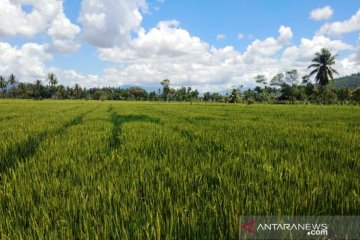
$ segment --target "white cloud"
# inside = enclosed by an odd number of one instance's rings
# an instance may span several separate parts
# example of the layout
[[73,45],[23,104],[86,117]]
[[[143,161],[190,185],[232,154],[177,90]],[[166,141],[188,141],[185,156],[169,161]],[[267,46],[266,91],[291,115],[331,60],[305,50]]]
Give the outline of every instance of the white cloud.
[[81,10],[79,19],[82,24],[84,37],[86,41],[96,47],[109,48],[126,44],[131,40],[131,32],[139,28],[142,20],[141,9],[146,12],[147,5],[145,0],[124,0],[120,1],[116,0],[109,0],[105,1],[99,0],[83,0],[81,6]]
[[217,40],[225,40],[226,39],[226,35],[224,34],[219,34],[216,36]]
[[63,83],[65,83],[68,85],[73,86],[78,83],[81,87],[99,87],[106,81],[109,86],[112,83],[107,80],[109,79],[100,79],[99,75],[87,74],[83,74],[79,73],[74,70],[57,70],[57,73]]
[[[248,47],[244,53],[240,53],[233,47],[216,48],[203,41],[199,38],[191,35],[188,31],[179,27],[179,22],[175,21],[161,22],[154,28],[146,32],[143,28],[139,31],[138,36],[130,41],[128,46],[109,49],[99,49],[99,56],[103,60],[122,64],[122,67],[114,67],[106,69],[99,81],[103,80],[106,86],[110,78],[112,86],[120,86],[125,84],[145,86],[158,86],[160,81],[166,78],[170,79],[172,87],[178,87],[184,85],[190,85],[202,91],[221,91],[241,84],[247,87],[254,87],[254,75],[263,74],[269,79],[277,73],[296,68],[303,74],[308,72],[307,68],[316,51],[324,47],[330,48],[334,53],[346,50],[354,50],[352,46],[339,40],[332,40],[323,36],[316,36],[312,39],[303,38],[298,46],[294,45],[289,46],[293,34],[289,27],[280,26],[278,38],[270,37],[263,40],[256,39]],[[336,67],[341,73],[346,73],[345,64],[345,59],[339,59]],[[354,66],[353,60],[347,58],[348,66]],[[279,56],[280,50],[285,48]]]
[[310,12],[310,18],[316,21],[325,20],[329,19],[333,14],[333,10],[330,6],[326,6],[322,8],[319,8],[315,9]]
[[337,69],[341,77],[342,76],[349,75],[355,73],[359,73],[360,71],[360,66],[359,61],[356,55],[357,54],[352,54],[347,57],[338,61],[335,68]]
[[9,44],[5,42],[0,42],[0,73],[3,75],[8,75],[13,72],[21,81],[33,81],[36,79],[40,79],[45,77],[47,72],[44,62],[52,60],[52,56],[49,54],[47,52],[48,45],[41,45],[33,43],[29,43],[25,44],[20,47],[14,47]]
[[[117,86],[128,84],[146,86],[151,86],[158,85],[161,80],[167,78],[171,79],[172,86],[178,87],[182,85],[190,85],[196,87],[202,91],[208,90],[219,91],[232,86],[242,84],[249,86],[253,85],[253,76],[260,72],[266,75],[275,74],[279,69],[278,60],[269,58],[273,55],[290,41],[292,37],[292,32],[290,28],[282,26],[279,29],[279,35],[276,39],[272,37],[266,39],[262,41],[256,39],[253,43],[243,55],[231,46],[220,48],[211,47],[210,45],[199,38],[191,35],[188,31],[179,27],[179,22],[174,20],[172,21],[160,22],[156,27],[151,29],[147,32],[143,29],[139,29],[137,37],[129,41],[128,46],[123,46],[111,48],[103,48],[99,49],[99,56],[101,60],[124,64],[120,69],[116,67],[105,69],[102,78],[106,83],[109,78],[113,80],[112,85]],[[250,55],[257,59],[257,64],[252,64],[247,61]],[[259,71],[258,64],[260,64],[265,67]],[[79,80],[87,78],[79,78]]]
[[[1,14],[0,15],[0,37],[12,36],[17,35],[29,36],[33,36],[38,33],[45,31],[51,21],[61,12],[62,6],[62,1],[52,0],[37,0],[39,1],[31,0],[1,0],[0,3]],[[33,7],[32,11],[28,13],[22,10],[22,7],[25,3]]]
[[331,23],[327,23],[322,26],[318,32],[318,34],[337,35],[342,35],[342,34],[360,30],[360,9],[358,9],[357,13],[350,18],[350,19],[343,21],[339,21]]
[[189,32],[178,27],[180,22],[174,20],[172,21],[160,22],[156,27],[151,29],[147,33],[144,29],[140,29],[138,33],[138,37],[130,41],[127,46],[110,48],[103,48],[99,49],[100,59],[119,63],[128,62],[144,62],[157,60],[158,61],[163,60],[167,62],[169,58],[178,60],[183,57],[192,56],[198,57],[200,55],[207,52],[209,45],[198,38],[191,36]]
[[342,76],[360,72],[360,35],[359,37],[357,47],[356,47],[354,52],[347,57],[337,62],[337,67],[339,68],[339,72]]
[[[52,39],[52,49],[64,53],[69,53],[75,50],[79,47],[79,43],[75,43],[76,36],[80,31],[79,27],[71,23],[69,19],[65,16],[63,6],[63,0],[11,0],[0,0],[0,7],[1,11],[0,18],[0,37],[4,37],[18,35],[32,37],[40,33],[44,33],[47,29],[47,32]],[[22,7],[26,5],[31,7],[31,11],[29,12],[24,11]]]
[[[77,81],[84,86],[93,86],[96,81],[96,84],[119,86],[126,84],[146,86],[151,86],[158,85],[160,81],[166,78],[171,78],[172,86],[190,85],[203,84],[207,86],[214,84],[215,88],[229,80],[235,73],[233,65],[239,63],[241,56],[233,47],[227,47],[219,49],[210,46],[199,38],[193,36],[187,31],[179,27],[179,22],[174,20],[172,21],[160,22],[156,27],[151,29],[147,32],[143,29],[138,30],[138,36],[130,41],[127,46],[120,46],[112,48],[99,48],[99,57],[103,60],[124,64],[123,67],[114,67],[104,69],[103,75],[99,77],[88,78],[86,75],[76,74],[73,72],[68,72],[63,76],[69,80],[65,81],[73,82]],[[93,78],[93,82],[88,81]]]
[[360,67],[360,37],[359,35],[358,44],[356,50],[356,60]]
[[[354,50],[354,47],[339,40],[332,40],[326,37],[322,36],[314,36],[313,39],[302,38],[299,46],[292,46],[285,49],[282,55],[280,64],[284,69],[297,68],[302,75],[308,72],[307,68],[310,64],[312,59],[314,58],[314,54],[320,50],[320,49],[325,47],[331,50],[333,54],[346,50]],[[343,67],[337,63],[336,68],[342,74],[344,74]],[[341,58],[335,61],[340,64]]]
[[283,51],[283,56],[287,61],[293,59],[304,61],[309,61],[314,55],[314,53],[319,51],[320,49],[325,47],[329,49],[334,52],[336,52],[346,50],[352,50],[353,48],[352,46],[343,42],[339,40],[332,40],[326,37],[322,36],[314,36],[313,39],[302,38],[299,46],[293,46],[286,48],[284,52]]
[[244,39],[244,35],[241,33],[239,33],[237,37],[239,39],[237,40],[241,40]]
[[68,18],[61,12],[54,20],[51,25],[47,32],[50,37],[51,35],[52,41],[52,48],[56,51],[67,54],[71,53],[75,51],[80,48],[80,43],[77,38],[77,36],[81,30],[79,26],[72,24]]
[[191,61],[206,62],[217,60],[219,52],[231,50],[233,59],[228,61],[239,61],[242,59],[249,62],[250,58],[269,56],[273,55],[290,41],[292,37],[292,32],[290,28],[282,26],[279,29],[279,37],[276,39],[272,37],[265,39],[264,41],[256,40],[249,46],[243,56],[242,56],[231,47],[227,47],[223,49],[210,48],[209,44],[197,37],[191,36],[189,32],[179,27],[178,21],[169,21],[167,22],[160,22],[157,27],[152,29],[148,32],[142,29],[138,32],[138,37],[134,39],[125,47],[107,48],[99,49],[99,53],[100,59],[113,62],[122,63],[126,62],[129,63],[137,62],[162,61],[168,62],[169,60],[183,61],[188,62],[191,58]]
[[60,78],[60,83],[69,86],[73,86],[78,83],[82,87],[90,88],[97,87],[103,87],[114,86],[119,87],[125,83],[121,82],[121,77],[122,73],[112,68],[106,69],[105,68],[101,76],[93,74],[87,74],[81,73],[75,70],[65,70],[54,68],[50,70],[55,73]]
[[[280,26],[278,36],[261,39],[255,39],[244,52],[239,52],[232,46],[217,48],[195,36],[185,29],[181,28],[179,22],[175,20],[161,22],[156,26],[148,30],[141,28],[142,15],[141,11],[147,7],[145,0],[109,0],[105,1],[95,0],[83,0],[79,20],[82,24],[83,30],[69,21],[63,12],[63,6],[54,4],[56,11],[43,21],[39,21],[38,27],[28,26],[31,30],[26,30],[26,26],[29,22],[14,23],[15,30],[8,26],[10,21],[0,26],[0,36],[22,35],[31,36],[40,32],[46,32],[51,38],[51,43],[42,45],[31,43],[18,47],[0,42],[0,74],[16,73],[21,81],[32,81],[38,78],[44,79],[48,71],[53,71],[59,76],[61,84],[72,85],[78,83],[84,87],[117,86],[125,85],[158,86],[160,81],[166,78],[171,79],[171,86],[176,87],[184,85],[190,85],[202,91],[221,91],[241,84],[247,87],[254,87],[254,75],[263,74],[269,78],[278,73],[289,69],[296,68],[302,73],[306,71],[315,52],[322,47],[329,47],[335,52],[346,50],[354,51],[353,47],[339,40],[332,40],[323,36],[316,36],[312,39],[302,39],[299,45],[290,45],[293,35],[290,27]],[[98,75],[84,74],[72,69],[68,70],[48,67],[44,64],[51,59],[51,50],[67,53],[74,52],[80,45],[78,38],[82,31],[82,39],[97,47],[99,60],[111,62],[113,67],[107,67]],[[358,69],[360,58],[360,51],[354,52],[350,55],[337,61],[337,67],[341,73],[346,73],[353,69]],[[0,7],[15,6],[19,7],[25,0],[0,0]],[[26,0],[31,3],[46,1]],[[245,35],[239,34],[238,38],[243,39]]]
[[266,38],[266,39],[262,41],[257,39],[250,45],[248,46],[246,51],[243,56],[245,62],[250,63],[248,64],[252,63],[260,58],[267,57],[274,55],[276,53],[291,40],[293,35],[290,27],[281,26],[279,29],[279,37],[276,39],[273,37]]
[[[162,50],[163,39],[168,39],[166,34],[176,36],[178,31],[188,31],[178,28],[177,22],[158,24],[157,30],[169,28],[166,33],[156,35],[163,37],[158,41],[147,35],[154,34],[154,28],[141,36],[143,45],[137,45],[138,49],[133,45],[131,51],[131,59],[127,56],[130,52],[122,53],[121,48],[117,48],[117,56],[113,55],[115,62],[126,63],[118,67],[105,68],[101,75],[82,74],[72,70],[60,70],[56,72],[60,76],[61,83],[71,85],[78,83],[83,87],[120,86],[125,85],[136,85],[144,87],[150,87],[159,86],[160,81],[166,78],[171,79],[171,87],[190,86],[203,92],[208,91],[216,92],[232,88],[234,86],[244,85],[246,87],[255,87],[254,78],[257,74],[263,74],[270,80],[275,74],[296,68],[302,76],[308,73],[307,67],[311,62],[315,52],[325,46],[330,48],[334,54],[346,50],[354,51],[354,47],[339,40],[332,40],[323,36],[315,36],[311,39],[303,38],[298,46],[294,45],[287,47],[280,56],[276,55],[266,56],[256,52],[256,62],[249,63],[244,60],[245,54],[240,53],[231,46],[220,48],[211,47],[199,39],[201,45],[191,46],[197,51],[185,51],[186,47],[190,47],[192,43],[191,39],[196,38],[187,33],[184,38],[175,38],[171,41],[186,42],[180,54],[173,54],[172,51],[167,52],[166,47]],[[341,59],[337,59],[335,68],[343,75],[360,71],[358,52],[360,48],[360,39],[358,49],[348,57]],[[276,41],[283,42],[287,31],[283,29]],[[146,47],[152,48],[144,43],[150,40],[155,51],[146,51]],[[262,41],[258,40],[254,41],[252,45],[256,42],[266,42],[266,39]]]

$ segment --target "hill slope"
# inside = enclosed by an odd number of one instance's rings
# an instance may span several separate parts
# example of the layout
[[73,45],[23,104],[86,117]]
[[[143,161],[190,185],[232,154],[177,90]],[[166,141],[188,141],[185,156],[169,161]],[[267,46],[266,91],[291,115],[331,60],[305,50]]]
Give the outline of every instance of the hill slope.
[[358,74],[353,74],[349,76],[346,76],[341,78],[335,79],[335,84],[336,88],[340,88],[344,87],[354,89],[360,86],[360,73],[356,73]]

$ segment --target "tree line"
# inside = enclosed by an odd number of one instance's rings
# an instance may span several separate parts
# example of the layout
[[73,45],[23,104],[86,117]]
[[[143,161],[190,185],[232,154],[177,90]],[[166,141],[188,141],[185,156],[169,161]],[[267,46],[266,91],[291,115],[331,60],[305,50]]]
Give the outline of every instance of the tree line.
[[58,85],[58,77],[53,73],[49,73],[47,77],[47,84],[44,85],[40,80],[37,80],[33,83],[28,83],[18,82],[13,74],[8,77],[8,81],[5,77],[0,76],[0,81],[1,97],[6,98],[33,99],[37,100],[48,99],[74,99],[97,100],[117,100],[140,101],[200,101],[199,93],[196,89],[194,90],[190,87],[183,87],[176,89],[170,87],[170,80],[164,80],[161,82],[162,88],[157,91],[153,91],[149,92],[140,87],[118,88],[113,87],[93,88],[82,88],[78,83],[73,87]]
[[[353,90],[345,87],[340,88],[336,88],[333,81],[334,75],[339,73],[333,68],[335,61],[336,55],[332,55],[328,49],[321,49],[321,51],[316,53],[309,68],[312,71],[307,75],[301,77],[296,69],[289,70],[284,73],[278,73],[269,80],[263,75],[257,75],[254,79],[257,85],[254,89],[243,90],[243,86],[233,88],[230,94],[224,94],[207,92],[202,95],[200,95],[197,89],[192,89],[191,87],[171,88],[170,84],[170,80],[166,79],[160,82],[162,87],[155,91],[147,91],[140,87],[118,88],[105,87],[101,88],[82,88],[78,83],[73,87],[58,85],[59,81],[57,77],[54,73],[49,73],[47,77],[47,84],[44,85],[39,79],[32,83],[26,83],[18,82],[14,74],[10,74],[7,78],[0,76],[0,82],[1,96],[4,98],[43,99],[75,99],[98,100],[123,100],[146,101],[186,101],[190,102],[199,101],[211,102],[240,103],[242,102],[250,104],[257,102],[264,103],[291,103],[304,102],[329,104],[336,103],[360,103],[360,87]],[[315,83],[310,80],[311,76],[315,76]]]

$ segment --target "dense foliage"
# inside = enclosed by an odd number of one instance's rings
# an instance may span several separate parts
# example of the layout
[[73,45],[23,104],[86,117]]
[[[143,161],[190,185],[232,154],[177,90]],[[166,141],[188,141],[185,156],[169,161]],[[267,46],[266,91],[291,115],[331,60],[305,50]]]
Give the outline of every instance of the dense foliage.
[[153,103],[145,102],[53,101],[0,100],[0,239],[239,239],[239,215],[360,215],[360,153],[359,124],[360,112],[358,106],[278,105],[256,105]]
[[178,89],[171,88],[169,80],[162,82],[162,88],[157,91],[149,92],[140,87],[120,88],[112,88],[108,87],[102,88],[92,88],[86,89],[77,84],[73,87],[66,87],[62,85],[43,85],[40,80],[33,83],[15,83],[11,84],[3,78],[2,82],[0,78],[1,96],[7,98],[36,99],[75,99],[98,100],[116,100],[139,101],[187,101],[191,102],[195,101],[237,103],[241,102],[250,103],[258,102],[265,103],[294,103],[301,102],[330,104],[331,103],[360,103],[358,94],[359,90],[344,87],[338,88],[332,83],[325,87],[321,87],[303,79],[299,84],[299,77],[296,70],[291,70],[284,74],[280,73],[273,77],[269,84],[265,77],[260,75],[255,78],[258,86],[252,89],[243,90],[242,87],[233,89],[229,94],[225,94],[206,92],[202,94],[190,87],[182,87]]

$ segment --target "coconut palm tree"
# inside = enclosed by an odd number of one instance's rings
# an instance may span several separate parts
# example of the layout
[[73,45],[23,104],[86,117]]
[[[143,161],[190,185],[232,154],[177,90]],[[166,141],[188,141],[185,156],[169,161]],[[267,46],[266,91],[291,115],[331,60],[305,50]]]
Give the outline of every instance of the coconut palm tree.
[[54,98],[55,90],[55,86],[57,85],[58,81],[58,80],[57,76],[53,73],[49,73],[47,79],[51,87],[52,93],[52,98]]
[[17,82],[16,78],[14,74],[10,74],[8,78],[8,83],[12,86],[14,86]]
[[[10,74],[8,78],[8,84],[13,88],[14,88],[16,83],[17,83],[17,80],[14,74]],[[15,89],[11,89],[11,97],[13,98],[15,97],[14,90]]]
[[5,78],[6,77],[4,77],[0,75],[0,90],[1,88],[4,95],[5,91],[5,90],[7,86],[7,82]]
[[332,54],[329,49],[323,48],[320,51],[315,54],[315,58],[312,60],[313,64],[311,64],[308,68],[308,69],[312,68],[316,68],[309,74],[309,77],[315,74],[316,74],[315,79],[318,84],[323,87],[327,85],[329,83],[330,79],[333,80],[333,75],[339,73],[331,66],[335,64],[335,59],[338,55],[332,55]]
[[50,85],[51,86],[53,87],[57,85],[58,81],[58,80],[57,76],[53,73],[49,73],[47,79]]

